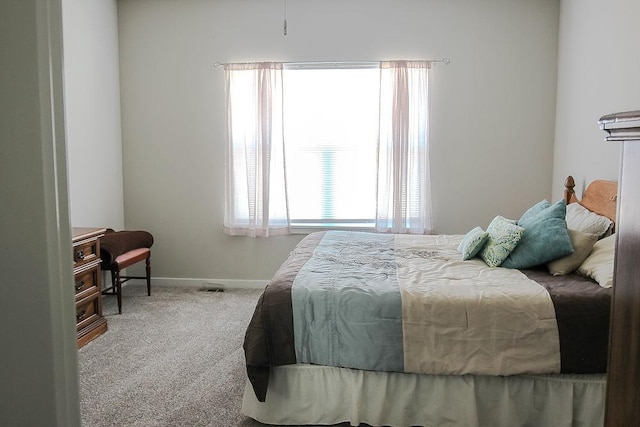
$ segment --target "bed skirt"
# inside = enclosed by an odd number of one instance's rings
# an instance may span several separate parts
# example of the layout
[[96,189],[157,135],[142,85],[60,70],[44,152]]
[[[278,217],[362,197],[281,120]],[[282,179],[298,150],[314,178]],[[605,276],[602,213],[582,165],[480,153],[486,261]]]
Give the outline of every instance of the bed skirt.
[[319,424],[335,424],[347,422],[354,426],[364,423],[373,426],[468,426],[472,427],[493,426],[603,426],[606,374],[573,375],[563,374],[552,375],[482,376],[469,376],[424,375],[377,372],[311,365],[298,364],[272,368],[266,402],[262,403],[257,400],[250,382],[246,384],[241,413],[263,423],[280,425]]

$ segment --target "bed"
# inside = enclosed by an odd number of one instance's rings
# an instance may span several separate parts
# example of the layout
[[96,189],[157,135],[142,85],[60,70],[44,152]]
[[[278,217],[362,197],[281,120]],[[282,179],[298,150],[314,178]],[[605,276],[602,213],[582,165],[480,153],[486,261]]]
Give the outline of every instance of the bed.
[[263,423],[279,425],[319,424],[456,426],[571,425],[598,426],[603,424],[605,387],[617,187],[616,182],[597,180],[590,184],[579,201],[574,191],[574,179],[567,177],[564,198],[552,204],[545,200],[533,204],[517,221],[497,215],[486,229],[478,226],[464,235],[411,236],[339,231],[311,233],[298,244],[263,291],[246,333],[244,346],[248,377],[241,412]]

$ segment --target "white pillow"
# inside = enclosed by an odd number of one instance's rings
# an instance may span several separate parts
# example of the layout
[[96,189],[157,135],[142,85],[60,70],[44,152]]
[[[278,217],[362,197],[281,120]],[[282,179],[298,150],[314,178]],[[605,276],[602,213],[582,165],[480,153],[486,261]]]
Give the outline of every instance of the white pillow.
[[580,231],[584,233],[594,234],[600,237],[604,236],[610,229],[613,223],[609,218],[590,211],[586,208],[578,203],[569,203],[566,208],[566,216],[567,228]]
[[583,263],[577,268],[577,273],[589,277],[598,282],[601,287],[608,288],[612,287],[613,283],[615,248],[615,243],[616,235],[614,234],[600,240],[595,244],[591,253]]

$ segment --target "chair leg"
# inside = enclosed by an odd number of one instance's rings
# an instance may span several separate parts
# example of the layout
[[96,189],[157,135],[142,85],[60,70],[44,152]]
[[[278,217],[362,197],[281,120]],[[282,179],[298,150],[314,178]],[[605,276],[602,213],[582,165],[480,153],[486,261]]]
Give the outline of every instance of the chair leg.
[[115,290],[117,297],[118,313],[121,314],[122,298],[122,294],[121,287],[122,289],[122,284],[119,271],[115,272],[116,277]]
[[151,294],[151,284],[150,280],[151,276],[150,263],[150,254],[146,259],[146,277],[148,296],[152,295]]

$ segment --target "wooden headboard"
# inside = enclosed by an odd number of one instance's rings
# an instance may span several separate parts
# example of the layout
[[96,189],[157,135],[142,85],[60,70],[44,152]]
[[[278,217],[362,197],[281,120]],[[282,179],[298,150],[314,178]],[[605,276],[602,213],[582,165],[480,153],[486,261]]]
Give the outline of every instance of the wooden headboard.
[[565,181],[564,197],[567,204],[576,202],[593,212],[607,217],[615,223],[616,221],[618,185],[616,181],[595,180],[588,185],[580,201],[574,192],[575,182],[573,176],[568,176]]

